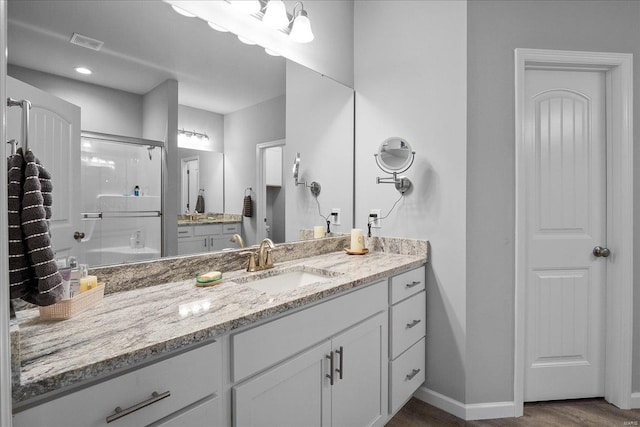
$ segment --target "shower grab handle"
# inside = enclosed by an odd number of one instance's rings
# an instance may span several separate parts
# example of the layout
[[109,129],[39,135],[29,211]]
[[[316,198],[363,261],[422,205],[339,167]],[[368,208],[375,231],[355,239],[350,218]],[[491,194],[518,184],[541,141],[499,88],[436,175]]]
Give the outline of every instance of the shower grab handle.
[[161,217],[162,215],[161,211],[110,211],[108,212],[85,212],[81,213],[82,220],[101,220],[107,218],[132,218],[155,217]]

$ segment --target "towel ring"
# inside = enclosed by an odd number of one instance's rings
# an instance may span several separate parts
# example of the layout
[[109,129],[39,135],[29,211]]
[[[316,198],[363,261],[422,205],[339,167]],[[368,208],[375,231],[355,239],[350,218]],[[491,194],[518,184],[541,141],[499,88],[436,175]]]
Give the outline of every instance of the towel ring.
[[249,192],[249,196],[252,192],[253,193],[255,194],[251,187],[247,187],[245,190],[244,194],[245,198],[247,196],[247,192]]

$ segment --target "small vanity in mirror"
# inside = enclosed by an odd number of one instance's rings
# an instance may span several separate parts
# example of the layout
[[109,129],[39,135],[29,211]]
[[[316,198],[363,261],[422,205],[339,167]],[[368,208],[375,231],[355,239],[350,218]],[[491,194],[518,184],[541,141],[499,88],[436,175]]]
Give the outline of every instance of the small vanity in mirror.
[[398,175],[407,171],[413,164],[415,157],[415,151],[413,151],[409,142],[399,137],[391,137],[383,141],[380,145],[378,151],[374,156],[378,167],[384,172],[392,175],[392,177],[377,177],[375,182],[379,184],[384,183],[394,184],[396,189],[403,194],[411,188],[411,181],[406,177]]

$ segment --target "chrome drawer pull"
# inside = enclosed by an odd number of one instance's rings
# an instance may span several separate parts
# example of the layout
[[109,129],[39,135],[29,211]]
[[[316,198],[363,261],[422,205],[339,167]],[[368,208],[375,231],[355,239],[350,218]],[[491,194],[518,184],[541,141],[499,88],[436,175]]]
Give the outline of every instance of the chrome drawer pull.
[[407,289],[408,288],[412,288],[422,283],[420,282],[422,281],[414,281],[411,283],[409,283],[405,285]]
[[406,381],[409,381],[413,379],[421,370],[419,369],[413,369],[411,373],[406,375]]
[[343,345],[342,347],[341,345],[339,350],[335,350],[336,353],[340,354],[340,358],[339,369],[336,369],[336,370],[339,374],[339,379],[343,379],[343,360],[344,352]]
[[106,423],[110,423],[152,404],[170,396],[172,392],[168,391],[159,394],[159,393],[154,391],[152,394],[152,397],[147,400],[125,409],[121,409],[119,406],[114,409],[115,413],[111,415],[106,418]]
[[407,323],[406,326],[406,328],[409,329],[414,327],[420,323],[422,321],[419,319],[415,319],[417,320],[413,320],[411,323]]
[[334,384],[334,364],[333,351],[331,351],[330,354],[325,356],[326,358],[330,360],[330,374],[326,374],[325,376],[330,379],[330,385],[333,386]]

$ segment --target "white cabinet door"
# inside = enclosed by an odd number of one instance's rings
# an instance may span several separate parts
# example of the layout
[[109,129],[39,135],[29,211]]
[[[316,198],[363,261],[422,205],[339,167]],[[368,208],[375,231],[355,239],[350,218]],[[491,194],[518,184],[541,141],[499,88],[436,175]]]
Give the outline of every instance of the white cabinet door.
[[[74,240],[74,232],[82,230],[80,214],[80,108],[72,104],[13,78],[7,77],[6,83],[8,96],[18,100],[29,99],[32,104],[29,133],[29,147],[52,177],[53,191],[53,202],[50,228],[52,248],[58,258],[73,255],[78,256],[79,243]],[[17,139],[22,147],[21,122],[21,108],[11,107],[7,114],[7,139]]]
[[332,340],[334,353],[334,385],[332,389],[332,426],[367,426],[380,425],[385,421],[386,413],[386,396],[382,392],[386,391],[387,347],[387,318],[384,312],[350,329]]
[[[327,357],[331,351],[330,341],[325,342],[281,364],[276,367],[233,388],[234,406],[234,425],[238,427],[250,426],[309,427],[330,425],[331,384],[326,376],[329,372],[329,361]],[[254,357],[261,357],[258,353]]]
[[183,255],[196,254],[205,252],[209,251],[209,236],[196,236],[198,237],[182,238],[178,238],[178,255]]

